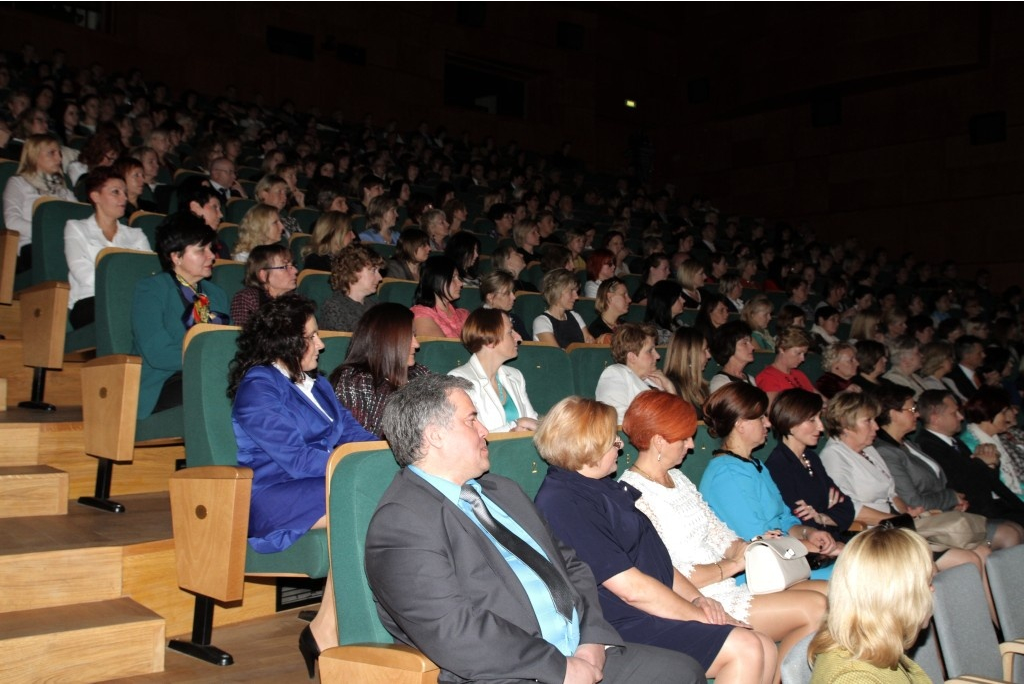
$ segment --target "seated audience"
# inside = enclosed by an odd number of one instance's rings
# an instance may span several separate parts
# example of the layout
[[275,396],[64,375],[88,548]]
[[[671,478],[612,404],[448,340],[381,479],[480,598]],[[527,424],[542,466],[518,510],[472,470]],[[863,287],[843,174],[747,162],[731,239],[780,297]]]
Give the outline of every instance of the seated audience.
[[726,298],[718,293],[704,293],[702,300],[694,322],[694,327],[702,331],[707,338],[713,337],[715,331],[729,320],[729,312]]
[[830,306],[823,306],[816,309],[814,313],[814,324],[811,329],[811,333],[815,342],[817,349],[823,349],[828,345],[841,342],[837,334],[840,323],[840,316],[838,311],[834,308]]
[[778,442],[765,464],[785,503],[796,516],[807,525],[826,531],[838,539],[846,539],[848,530],[854,519],[854,506],[829,476],[815,450],[824,430],[820,415],[824,404],[822,396],[802,389],[788,389],[778,395],[769,412],[770,422]]
[[657,366],[660,356],[655,348],[656,332],[653,326],[628,322],[620,325],[613,335],[611,343],[611,354],[616,363],[605,368],[601,375],[596,388],[596,399],[613,407],[620,424],[628,406],[638,394],[650,388],[675,393],[675,386]]
[[236,261],[247,261],[250,252],[257,246],[280,243],[283,235],[283,226],[278,209],[270,205],[264,204],[257,204],[247,211],[239,226],[238,239],[231,257]]
[[607,619],[626,638],[692,655],[716,682],[770,682],[777,668],[777,651],[773,641],[727,613],[720,603],[704,595],[672,565],[671,557],[650,520],[634,506],[639,494],[632,486],[606,478],[615,472],[621,441],[617,438],[615,410],[599,402],[574,396],[558,402],[544,418],[534,438],[539,453],[550,466],[535,500],[538,508],[560,540],[575,549],[581,560],[590,567],[598,584],[598,596]]
[[376,292],[382,279],[380,270],[384,263],[383,258],[370,248],[360,244],[351,244],[340,251],[333,261],[330,282],[333,294],[324,302],[321,313],[322,322],[325,330],[348,332],[354,331],[357,323],[366,311],[377,304]]
[[684,307],[684,301],[682,295],[682,288],[678,283],[666,279],[653,286],[648,293],[648,301],[644,316],[644,322],[654,325],[657,331],[657,345],[666,345],[672,334],[679,326],[678,317],[682,314]]
[[511,274],[502,270],[494,270],[481,278],[480,291],[482,302],[482,307],[488,309],[498,309],[509,315],[513,328],[522,339],[529,337],[524,323],[517,314],[512,311],[516,297],[514,288],[515,282]]
[[892,368],[882,375],[882,380],[889,383],[910,388],[913,392],[915,400],[925,389],[923,379],[916,373],[922,367],[922,357],[918,342],[915,338],[908,336],[903,336],[892,341],[888,346]]
[[[704,406],[705,421],[712,436],[721,438],[721,447],[713,452],[713,457],[703,475],[699,490],[716,515],[737,535],[748,540],[771,531],[780,531],[801,541],[809,552],[831,556],[837,556],[843,547],[828,532],[803,523],[787,506],[770,474],[752,453],[765,442],[769,424],[767,419],[768,399],[763,391],[751,385],[732,382],[713,392]],[[827,579],[831,572],[831,565],[811,571],[811,579]]]
[[748,543],[736,535],[715,515],[694,486],[678,468],[693,444],[692,436],[696,430],[696,415],[692,406],[682,399],[667,393],[652,390],[639,394],[626,412],[622,428],[639,451],[636,462],[619,477],[642,493],[634,506],[650,520],[668,550],[674,568],[691,582],[705,596],[719,601],[730,615],[779,642],[780,662],[797,641],[816,629],[825,610],[825,584],[819,581],[803,581],[782,592],[753,596],[744,584],[733,577],[745,571],[745,553]]
[[302,248],[301,253],[304,259],[302,268],[323,271],[332,271],[332,259],[344,248],[353,242],[356,238],[352,228],[351,220],[344,214],[338,211],[326,211],[320,215],[314,225],[310,239]]
[[615,276],[615,256],[607,249],[598,249],[590,252],[586,259],[586,265],[587,279],[584,286],[584,297],[595,298],[599,287],[603,281]]
[[211,247],[217,235],[199,218],[189,212],[178,212],[170,217],[157,229],[155,249],[163,271],[138,282],[135,287],[132,304],[133,353],[142,357],[138,410],[138,419],[182,404],[182,346],[186,331],[197,323],[229,324],[227,296],[222,289],[208,280],[211,276],[214,257]]
[[741,321],[731,321],[720,327],[710,341],[710,351],[712,356],[722,369],[710,379],[709,391],[713,392],[729,382],[743,382],[756,385],[754,377],[743,372],[747,365],[754,361],[754,345],[749,326]]
[[456,307],[455,303],[460,297],[463,285],[457,266],[451,259],[443,256],[432,256],[427,259],[422,268],[420,280],[414,295],[414,304],[411,309],[414,315],[414,331],[417,336],[459,338],[464,323],[469,315],[469,311]]
[[364,242],[391,245],[397,244],[398,231],[394,230],[398,216],[398,206],[396,201],[389,197],[381,195],[370,200],[366,216],[366,229],[359,233],[359,239]]
[[657,283],[668,279],[671,275],[671,265],[669,257],[663,252],[656,252],[649,255],[644,259],[640,285],[630,298],[639,305],[647,305],[647,299],[650,289]]
[[244,327],[254,312],[270,300],[296,289],[298,271],[292,261],[291,253],[287,247],[279,244],[259,245],[254,248],[247,259],[243,287],[232,298],[230,312],[232,324]]
[[95,321],[95,282],[96,258],[102,249],[112,247],[144,251],[152,250],[148,240],[140,229],[128,227],[119,221],[124,215],[126,201],[125,182],[112,168],[100,168],[85,177],[84,189],[94,209],[94,214],[86,220],[69,220],[64,227],[64,254],[67,262],[69,283],[68,318],[73,328],[79,329]]
[[443,211],[439,209],[430,209],[425,211],[420,215],[419,222],[419,226],[422,231],[428,235],[430,247],[431,251],[444,251],[448,239],[450,234],[450,225]]
[[927,543],[916,533],[903,529],[874,528],[855,537],[837,563],[828,594],[829,608],[826,620],[810,644],[808,661],[813,666],[812,683],[931,683],[927,674],[904,653],[916,643],[921,630],[926,629],[932,613],[933,597],[931,582],[934,572]]
[[411,380],[430,373],[429,369],[415,362],[415,351],[420,348],[413,331],[412,313],[407,308],[395,303],[380,303],[368,308],[357,321],[344,362],[330,375],[330,382],[339,401],[365,429],[378,437],[382,436],[382,422],[385,406],[391,394]]
[[597,292],[595,306],[598,316],[588,327],[596,342],[603,344],[609,344],[614,331],[621,322],[622,318],[629,310],[631,301],[626,284],[616,276],[603,281]]
[[461,336],[463,344],[472,355],[468,363],[451,370],[448,374],[465,378],[474,386],[468,392],[478,412],[477,418],[490,432],[531,431],[536,429],[538,414],[533,408],[527,395],[525,379],[519,370],[506,366],[505,362],[516,358],[521,337],[515,332],[507,314],[500,310],[480,308],[471,313],[463,327]]
[[699,420],[703,420],[703,405],[710,393],[708,381],[704,377],[704,370],[711,356],[709,345],[701,332],[693,328],[681,327],[674,332],[667,349],[663,369],[666,376],[672,383],[675,393],[693,405]]
[[1000,436],[1016,424],[1016,413],[1010,401],[1009,395],[1002,387],[985,385],[978,389],[971,398],[964,403],[962,410],[967,423],[960,437],[969,450],[974,450],[980,445],[990,445],[995,447],[996,453],[994,457],[986,460],[986,464],[992,469],[998,471],[1000,480],[1018,499],[1024,499],[1024,474],[1019,472],[1016,462],[1010,455]]
[[858,368],[858,374],[851,379],[851,383],[867,391],[875,390],[882,385],[881,377],[887,368],[888,358],[886,349],[883,344],[873,340],[863,340],[857,342],[855,346]]
[[429,236],[418,228],[407,228],[400,233],[394,255],[387,263],[386,267],[387,277],[418,282],[420,278],[420,268],[430,255],[431,250]]
[[455,262],[462,280],[464,287],[479,287],[480,280],[478,270],[481,243],[477,236],[469,232],[463,232],[458,235],[452,235],[445,246],[445,256]]
[[282,177],[275,174],[269,174],[260,179],[255,188],[253,195],[257,203],[270,206],[278,210],[282,228],[282,236],[287,242],[293,234],[300,232],[300,227],[296,219],[288,215],[287,211],[290,197],[290,192],[288,184]]
[[[319,339],[312,301],[291,293],[271,301],[254,314],[238,338],[238,350],[229,370],[229,396],[233,399],[232,418],[240,465],[253,469],[251,504],[248,525],[249,543],[258,554],[285,550],[310,530],[326,527],[325,471],[330,453],[340,444],[377,439],[363,429],[337,401],[326,379],[317,372],[317,358],[325,344]],[[321,650],[338,644],[333,584],[329,576],[319,612],[300,637],[300,647],[312,678],[316,658]]]
[[535,293],[539,291],[533,284],[518,278],[525,267],[525,262],[521,254],[510,244],[496,249],[492,256],[493,270],[508,272],[514,279],[514,291]]
[[828,345],[822,352],[822,365],[825,371],[814,384],[817,391],[826,398],[830,399],[840,392],[848,390],[860,392],[862,387],[853,384],[852,380],[857,374],[858,365],[855,345],[848,343],[841,342]]
[[[429,375],[395,392],[386,410],[383,428],[401,468],[378,504],[366,538],[366,571],[382,623],[396,639],[419,649],[441,669],[440,681],[625,682],[696,682],[702,680],[700,666],[682,654],[625,642],[602,615],[595,576],[570,547],[556,539],[534,506],[515,483],[488,473],[487,431],[476,419],[476,409],[465,392],[471,385],[462,378]],[[549,576],[546,564],[528,549],[539,549],[558,573]],[[751,681],[764,674],[750,672]],[[480,574],[481,564],[492,570]]]
[[575,303],[579,298],[578,291],[578,283],[574,274],[566,269],[557,269],[544,275],[542,286],[547,308],[543,313],[534,319],[532,326],[534,340],[566,349],[571,343],[593,343],[594,340],[581,316],[572,310]]
[[702,299],[702,293],[700,289],[704,286],[706,279],[705,269],[700,261],[692,259],[680,265],[677,271],[677,279],[682,287],[682,295],[684,302],[684,307],[688,309],[699,309]]
[[792,388],[800,388],[813,392],[818,392],[805,374],[797,368],[804,360],[813,341],[810,335],[802,329],[791,327],[779,332],[776,344],[776,354],[773,362],[757,375],[756,380],[758,387],[765,391],[771,403],[780,391]]
[[[751,327],[752,337],[756,350],[760,351],[775,352],[775,340],[767,328],[772,318],[772,312],[773,306],[770,300],[764,295],[756,295],[743,307],[740,318]],[[778,330],[784,330],[785,326],[780,326]]]

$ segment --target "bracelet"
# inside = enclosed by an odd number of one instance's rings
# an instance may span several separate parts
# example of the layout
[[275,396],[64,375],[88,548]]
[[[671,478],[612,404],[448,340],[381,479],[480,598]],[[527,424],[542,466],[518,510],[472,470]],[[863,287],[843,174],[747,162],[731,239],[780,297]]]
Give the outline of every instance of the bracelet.
[[717,566],[720,573],[720,581],[724,580],[724,572],[720,563],[716,561],[716,562],[713,563]]

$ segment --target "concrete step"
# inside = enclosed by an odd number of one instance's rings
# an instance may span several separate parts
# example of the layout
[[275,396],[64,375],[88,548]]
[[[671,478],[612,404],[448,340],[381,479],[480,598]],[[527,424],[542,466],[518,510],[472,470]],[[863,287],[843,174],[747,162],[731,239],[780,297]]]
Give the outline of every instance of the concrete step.
[[69,480],[67,472],[44,465],[31,465],[27,466],[0,467],[0,518],[8,518],[43,515],[63,515],[67,513]]
[[[164,620],[157,614],[129,598],[119,598],[103,601],[76,604],[54,608],[7,612],[0,614],[0,682],[42,683],[47,682],[70,682],[89,683],[162,671],[164,666],[165,630]],[[40,575],[40,583],[53,581]]]

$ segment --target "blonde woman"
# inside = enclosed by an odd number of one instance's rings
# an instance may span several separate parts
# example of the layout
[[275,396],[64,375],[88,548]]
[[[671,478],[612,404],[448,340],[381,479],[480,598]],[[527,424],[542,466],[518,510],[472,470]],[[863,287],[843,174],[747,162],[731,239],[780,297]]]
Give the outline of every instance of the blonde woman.
[[706,282],[706,274],[703,265],[697,260],[692,259],[680,265],[677,271],[677,279],[682,286],[684,306],[689,309],[698,309],[702,300],[700,289]]
[[355,240],[350,219],[340,211],[329,211],[322,214],[317,220],[313,228],[311,239],[302,249],[302,255],[304,259],[303,268],[330,271],[332,258]]
[[932,615],[933,601],[931,586],[934,570],[928,545],[919,535],[906,529],[877,527],[856,535],[837,561],[828,594],[829,608],[825,622],[811,642],[808,651],[813,683],[931,683],[925,672],[904,653],[914,644]]
[[768,329],[772,316],[773,305],[767,296],[759,294],[752,298],[741,310],[740,318],[750,326],[752,333],[752,339],[758,351],[765,351],[772,352],[776,351],[775,341]]
[[251,250],[257,246],[277,243],[281,240],[283,228],[278,209],[270,205],[260,204],[251,208],[243,218],[239,228],[239,238],[231,257],[237,261],[246,261]]
[[703,333],[696,329],[682,326],[674,332],[669,342],[664,364],[664,373],[674,385],[679,396],[694,405],[699,419],[703,420],[702,407],[710,393],[709,385],[703,374],[705,368],[711,356],[709,345]]
[[9,179],[3,192],[4,220],[6,228],[19,231],[17,272],[27,271],[31,266],[32,211],[35,201],[42,197],[48,196],[68,201],[75,201],[74,195],[65,183],[62,171],[62,156],[60,142],[50,134],[29,135],[24,144],[17,173]]
[[292,234],[301,232],[298,221],[288,215],[286,210],[290,196],[289,186],[286,180],[275,174],[268,174],[260,179],[254,191],[254,198],[258,203],[271,205],[279,211],[285,239],[290,238]]

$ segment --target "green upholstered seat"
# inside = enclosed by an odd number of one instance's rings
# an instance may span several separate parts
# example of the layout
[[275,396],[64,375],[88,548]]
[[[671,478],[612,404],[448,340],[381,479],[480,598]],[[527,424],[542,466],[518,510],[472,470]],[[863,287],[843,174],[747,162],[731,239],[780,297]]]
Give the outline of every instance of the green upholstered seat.
[[230,302],[237,292],[241,290],[244,286],[243,282],[245,277],[246,265],[244,262],[239,262],[228,260],[217,260],[214,265],[212,275],[210,280],[224,291],[229,302]]
[[302,232],[307,233],[311,233],[313,227],[320,215],[320,213],[317,209],[306,207],[301,208],[297,207],[290,210],[290,216],[295,219],[298,223]]
[[[205,466],[237,466],[237,449],[231,419],[232,402],[227,396],[227,370],[236,352],[236,341],[239,329],[233,326],[206,327],[188,341],[183,362],[184,432],[186,460],[188,467]],[[250,546],[246,552],[246,574],[298,573],[314,577],[326,577],[328,562],[325,531],[320,530],[304,536],[284,552],[269,554],[256,553]]]
[[407,307],[411,307],[413,302],[413,297],[418,284],[414,281],[410,281],[395,279],[384,279],[379,287],[377,297],[380,302],[388,302],[400,304]]
[[518,278],[523,281],[531,284],[540,291],[542,290],[543,270],[539,263],[533,263],[523,269]]
[[434,338],[421,341],[421,346],[416,355],[416,361],[426,366],[433,372],[437,374],[445,374],[454,368],[468,363],[471,356],[459,340]]
[[471,312],[480,307],[481,303],[480,289],[478,287],[466,286],[462,289],[460,297],[456,303],[459,308],[465,309]]
[[223,224],[218,228],[217,235],[220,242],[224,244],[229,253],[233,254],[239,238],[239,227],[236,222]]
[[542,295],[535,293],[518,292],[513,307],[513,311],[520,317],[532,339],[532,327],[534,319],[546,310],[547,305]]
[[588,327],[598,316],[596,309],[596,300],[593,298],[581,298],[575,302],[573,309],[577,313],[582,317]]
[[395,247],[396,246],[382,243],[365,243],[379,255],[386,260],[388,260],[395,256]]
[[305,270],[300,275],[297,289],[298,293],[308,297],[316,303],[318,309],[322,307],[324,303],[333,293],[330,284],[330,273],[313,270]]
[[158,213],[141,211],[135,213],[131,218],[129,225],[133,227],[140,228],[146,236],[152,248],[156,250],[156,230],[166,219],[167,215]]
[[238,224],[249,210],[257,204],[255,200],[239,198],[233,198],[228,201],[228,204],[224,211],[224,217],[227,222]]
[[526,342],[519,346],[517,358],[508,362],[509,366],[517,369],[523,374],[529,398],[535,410],[540,414],[546,414],[558,401],[576,393],[575,384],[570,368],[569,356],[560,348],[540,343]]
[[293,262],[300,271],[303,268],[304,258],[302,254],[302,250],[309,242],[312,236],[305,233],[298,233],[292,235],[289,241],[289,247]]
[[36,206],[32,216],[32,283],[37,284],[47,281],[68,281],[68,269],[64,249],[64,228],[67,221],[85,219],[93,215],[94,210],[91,205],[60,200],[44,201]]
[[351,340],[351,333],[321,331],[321,339],[325,347],[320,353],[318,360],[318,366],[322,374],[329,377],[334,370],[344,362]]
[[572,372],[575,393],[587,398],[594,399],[596,395],[596,388],[601,375],[605,368],[615,363],[609,345],[587,344],[572,344],[567,350]]

